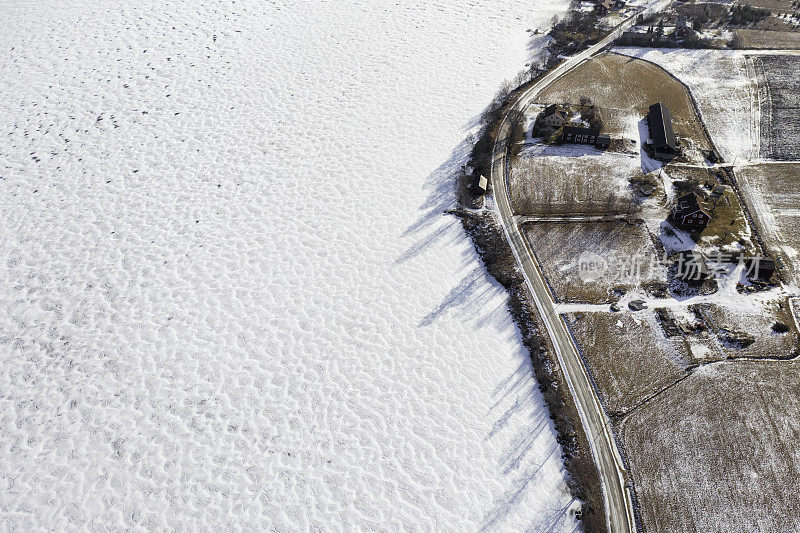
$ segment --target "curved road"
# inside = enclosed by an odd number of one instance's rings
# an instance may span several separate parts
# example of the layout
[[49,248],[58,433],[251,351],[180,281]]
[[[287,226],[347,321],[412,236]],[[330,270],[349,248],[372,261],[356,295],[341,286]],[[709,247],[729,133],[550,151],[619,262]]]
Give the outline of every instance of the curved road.
[[[540,268],[526,240],[519,230],[519,220],[513,213],[507,185],[507,160],[504,141],[508,134],[509,124],[506,116],[501,124],[494,147],[491,169],[491,177],[500,216],[506,235],[552,341],[560,364],[564,372],[590,445],[591,451],[599,472],[607,513],[606,519],[609,532],[636,532],[631,490],[627,484],[627,473],[610,427],[610,423],[590,381],[589,376],[563,319],[555,310],[555,304]],[[519,96],[512,109],[525,110],[544,88],[605,48],[624,31],[634,24],[639,11],[615,27],[604,39],[582,52],[571,57],[532,85]],[[669,4],[671,0],[658,0],[646,6],[644,11],[661,9]]]

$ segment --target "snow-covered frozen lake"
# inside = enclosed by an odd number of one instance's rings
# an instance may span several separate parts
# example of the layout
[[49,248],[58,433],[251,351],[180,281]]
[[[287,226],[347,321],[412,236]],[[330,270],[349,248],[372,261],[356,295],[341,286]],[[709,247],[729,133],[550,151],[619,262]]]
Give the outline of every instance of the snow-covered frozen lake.
[[88,0],[0,0],[0,262],[0,522],[12,530],[52,529],[347,530],[574,530],[577,526],[555,435],[499,287],[488,278],[455,218],[443,214],[450,201],[450,172],[462,162],[459,146],[502,80],[513,77],[528,59],[526,28],[545,27],[559,7],[543,0],[330,1]]

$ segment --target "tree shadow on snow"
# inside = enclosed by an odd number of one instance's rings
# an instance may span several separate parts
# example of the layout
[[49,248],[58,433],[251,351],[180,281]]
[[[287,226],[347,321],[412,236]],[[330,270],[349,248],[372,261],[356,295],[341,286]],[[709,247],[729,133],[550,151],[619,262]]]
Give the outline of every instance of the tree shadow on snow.
[[462,268],[471,266],[459,283],[453,287],[438,306],[427,314],[419,323],[419,327],[429,326],[446,313],[455,311],[459,317],[476,327],[491,326],[501,333],[506,332],[509,336],[517,334],[512,320],[506,309],[507,296],[503,287],[488,275],[477,257],[470,239],[464,230],[459,219],[447,212],[457,206],[456,195],[457,178],[466,163],[474,141],[468,137],[452,150],[450,157],[427,177],[423,186],[427,193],[425,200],[419,209],[421,215],[401,235],[417,238],[415,242],[394,261],[397,266],[425,252],[457,244],[467,245],[462,255]]
[[482,265],[470,271],[448,294],[440,304],[420,321],[419,326],[425,327],[430,325],[441,316],[450,310],[454,310],[461,319],[470,321],[475,328],[492,324],[501,331],[514,326],[506,307],[507,297],[498,300],[498,296],[504,296],[505,289],[486,274]]
[[395,264],[401,264],[418,255],[435,244],[439,245],[452,243],[464,236],[460,223],[456,217],[446,212],[456,206],[455,188],[456,184],[456,177],[466,162],[472,146],[471,139],[465,139],[452,152],[450,158],[431,173],[424,181],[423,188],[427,192],[427,196],[423,204],[419,207],[420,215],[416,221],[403,231],[402,236],[413,236],[417,238],[416,242],[395,260]]
[[[520,365],[492,394],[498,399],[487,415],[497,417],[486,440],[511,427],[519,427],[517,434],[513,435],[499,467],[505,476],[513,476],[512,488],[498,500],[485,517],[482,529],[493,529],[520,504],[548,469],[544,468],[548,461],[558,461],[561,469],[560,447],[552,438],[552,423],[535,379],[530,360],[519,338],[519,333],[506,306],[507,296],[504,288],[486,272],[458,218],[447,211],[456,207],[457,178],[466,163],[474,141],[469,137],[452,150],[450,157],[427,177],[423,185],[427,197],[419,209],[420,215],[401,235],[415,239],[412,245],[394,261],[398,266],[427,251],[431,251],[457,243],[465,244],[461,268],[470,267],[460,282],[454,286],[436,308],[430,311],[419,323],[419,327],[429,326],[446,313],[452,313],[477,327],[491,326],[499,332],[518,339]],[[539,516],[529,529],[537,531],[561,531],[572,519],[569,513],[571,503],[562,509],[552,509],[544,516]],[[523,424],[509,424],[515,416],[525,416],[526,412],[531,419]]]
[[[503,519],[514,511],[523,500],[531,483],[535,486],[539,478],[545,472],[544,467],[548,461],[561,462],[560,447],[549,436],[554,430],[547,410],[535,379],[530,361],[526,357],[516,370],[503,381],[492,393],[498,399],[489,412],[495,411],[502,404],[509,405],[501,412],[494,413],[497,419],[486,440],[491,439],[500,431],[508,427],[511,419],[516,415],[524,416],[523,413],[529,413],[530,420],[524,423],[510,426],[523,428],[512,439],[505,452],[501,466],[503,475],[513,477],[512,488],[498,500],[484,518],[481,530],[494,530],[502,523]],[[565,524],[574,520],[574,530],[579,528],[578,522],[573,519],[569,513],[574,500],[563,508],[549,510],[546,516],[541,516],[527,529],[533,531],[563,531]]]

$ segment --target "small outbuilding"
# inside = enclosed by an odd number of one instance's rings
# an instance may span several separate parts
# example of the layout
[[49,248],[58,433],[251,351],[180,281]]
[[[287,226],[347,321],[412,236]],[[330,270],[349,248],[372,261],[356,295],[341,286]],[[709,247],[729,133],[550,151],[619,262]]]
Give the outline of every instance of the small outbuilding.
[[488,181],[486,177],[482,175],[476,175],[473,181],[471,189],[474,194],[478,195],[482,195],[486,193],[488,185]]
[[713,276],[707,265],[706,260],[702,253],[696,250],[683,251],[678,253],[676,259],[676,267],[675,277],[682,280],[700,282],[713,277]]
[[635,311],[639,311],[643,310],[647,308],[646,302],[642,300],[634,300],[630,302],[629,302],[628,306],[630,310]]
[[745,264],[747,277],[752,280],[764,282],[769,282],[776,270],[776,262],[772,259],[764,257],[751,257],[746,260]]

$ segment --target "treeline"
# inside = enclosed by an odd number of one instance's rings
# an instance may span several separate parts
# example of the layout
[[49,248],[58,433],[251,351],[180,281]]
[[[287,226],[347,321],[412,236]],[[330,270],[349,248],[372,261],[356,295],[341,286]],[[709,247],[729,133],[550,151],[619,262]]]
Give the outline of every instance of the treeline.
[[721,49],[725,47],[724,41],[719,40],[705,39],[696,34],[689,34],[679,41],[674,35],[668,35],[660,34],[655,31],[645,33],[625,32],[617,39],[616,44],[620,46],[630,46],[660,48],[672,48],[676,47],[692,49]]
[[[555,355],[543,340],[537,311],[503,230],[488,211],[474,212],[469,204],[469,185],[476,175],[491,176],[491,161],[500,125],[504,118],[510,121],[506,138],[497,143],[499,149],[515,152],[520,146],[525,134],[526,115],[511,107],[520,90],[560,62],[555,46],[546,60],[533,62],[513,80],[503,83],[480,117],[480,129],[474,141],[468,164],[471,171],[459,174],[457,189],[460,205],[453,213],[459,216],[465,231],[471,236],[473,243],[487,270],[509,293],[508,308],[521,334],[522,340],[530,355],[535,377],[549,410],[562,449],[565,466],[569,474],[568,484],[573,496],[582,502],[581,519],[585,531],[605,531],[604,501],[600,479],[577,409]],[[565,31],[560,37],[563,44],[568,41]],[[563,31],[564,25],[559,22],[557,32]]]
[[489,212],[476,213],[464,210],[458,213],[465,231],[471,236],[473,243],[487,270],[509,293],[508,308],[521,334],[522,341],[530,356],[535,377],[546,403],[557,434],[557,440],[562,448],[564,464],[569,474],[568,485],[573,496],[582,502],[581,517],[585,532],[605,531],[605,516],[603,495],[598,472],[592,456],[588,441],[580,422],[580,418],[561,369],[548,345],[543,342],[543,335],[535,305],[531,300],[527,287],[502,229]]
[[592,12],[570,11],[568,15],[562,19],[558,20],[554,18],[549,36],[554,39],[548,46],[548,52],[553,56],[575,53],[586,48],[599,41],[604,33],[600,26],[600,19],[596,13]]
[[731,15],[729,23],[732,25],[741,26],[754,24],[764,19],[770,15],[770,11],[766,9],[744,5],[733,5],[730,11]]

